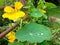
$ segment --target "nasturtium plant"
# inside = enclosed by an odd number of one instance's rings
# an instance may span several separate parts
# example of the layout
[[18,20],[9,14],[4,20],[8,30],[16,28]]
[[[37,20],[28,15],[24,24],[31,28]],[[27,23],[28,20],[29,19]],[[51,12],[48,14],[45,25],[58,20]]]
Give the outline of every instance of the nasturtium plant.
[[45,40],[50,40],[51,36],[51,33],[49,28],[43,25],[42,25],[35,23],[29,23],[31,24],[26,24],[22,29],[17,31],[16,34],[16,39],[18,39],[20,41],[24,42],[25,41],[29,41],[27,42],[33,43],[37,42],[40,43],[44,41]]
[[[56,23],[55,25],[52,23],[59,22],[60,23],[59,20],[60,22],[60,19],[57,18],[55,19],[56,18],[52,19],[50,18],[54,15],[55,16],[58,11],[59,15],[60,13],[59,14],[60,10],[59,9],[57,10],[54,9],[57,7],[54,3],[49,2],[49,3],[44,0],[0,0],[0,6],[2,6],[1,9],[2,10],[0,16],[2,18],[0,18],[1,21],[2,20],[1,22],[0,20],[0,30],[2,30],[0,32],[2,35],[0,36],[5,36],[2,41],[0,40],[0,45],[6,45],[4,44],[1,44],[3,42],[4,43],[4,39],[5,41],[6,39],[7,45],[49,45],[54,42],[50,40],[54,40],[55,38],[58,39],[60,39],[56,37],[59,37],[54,35],[58,35],[57,32],[58,34],[60,29],[58,25],[57,27]],[[3,25],[4,26],[1,26],[2,22],[3,20]],[[4,12],[3,10],[4,7]],[[7,29],[6,31],[4,30]],[[56,40],[55,41],[56,43]]]

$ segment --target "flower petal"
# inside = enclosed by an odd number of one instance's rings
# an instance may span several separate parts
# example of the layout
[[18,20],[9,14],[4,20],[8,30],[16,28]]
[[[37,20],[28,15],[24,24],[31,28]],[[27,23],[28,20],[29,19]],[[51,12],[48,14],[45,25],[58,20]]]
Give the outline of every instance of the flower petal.
[[16,18],[14,14],[15,13],[11,14],[8,16],[8,19],[12,20],[16,20]]
[[23,6],[24,5],[20,2],[15,2],[15,9],[17,10],[22,8]]
[[15,14],[21,18],[25,16],[25,13],[23,11],[19,11]]
[[1,16],[4,18],[8,18],[8,13],[5,13]]
[[4,9],[5,12],[9,13],[13,13],[14,11],[14,9],[10,6],[6,6]]

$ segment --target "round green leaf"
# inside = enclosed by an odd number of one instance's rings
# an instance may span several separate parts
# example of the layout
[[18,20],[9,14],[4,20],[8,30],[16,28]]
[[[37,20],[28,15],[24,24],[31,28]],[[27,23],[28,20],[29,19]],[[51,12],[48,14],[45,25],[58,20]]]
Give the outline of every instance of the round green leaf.
[[34,17],[42,17],[44,14],[40,11],[39,10],[34,8],[33,10],[32,8],[31,16]]
[[23,41],[21,42],[27,41],[31,43],[39,42],[38,43],[45,41],[43,40],[50,40],[51,36],[51,33],[48,27],[38,24],[34,23],[29,24],[25,25],[22,29],[16,32],[16,38],[21,41]]

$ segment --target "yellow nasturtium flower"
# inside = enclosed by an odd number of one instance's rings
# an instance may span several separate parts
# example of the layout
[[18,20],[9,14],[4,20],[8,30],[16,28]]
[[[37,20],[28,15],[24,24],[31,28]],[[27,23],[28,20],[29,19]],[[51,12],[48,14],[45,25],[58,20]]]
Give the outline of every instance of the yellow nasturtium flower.
[[23,18],[25,15],[26,14],[22,11],[19,10],[23,7],[23,4],[20,2],[15,2],[14,4],[14,8],[10,7],[12,6],[7,6],[4,8],[4,12],[5,12],[2,16],[3,18],[7,18],[11,20],[17,20],[19,18]]
[[9,32],[6,36],[8,37],[8,41],[12,43],[13,41],[14,43],[15,37],[15,32]]

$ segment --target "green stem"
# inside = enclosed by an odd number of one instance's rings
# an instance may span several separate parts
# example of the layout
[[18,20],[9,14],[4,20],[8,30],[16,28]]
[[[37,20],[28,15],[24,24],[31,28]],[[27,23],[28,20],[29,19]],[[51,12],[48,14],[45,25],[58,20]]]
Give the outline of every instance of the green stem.
[[22,27],[22,18],[20,24],[20,30]]

